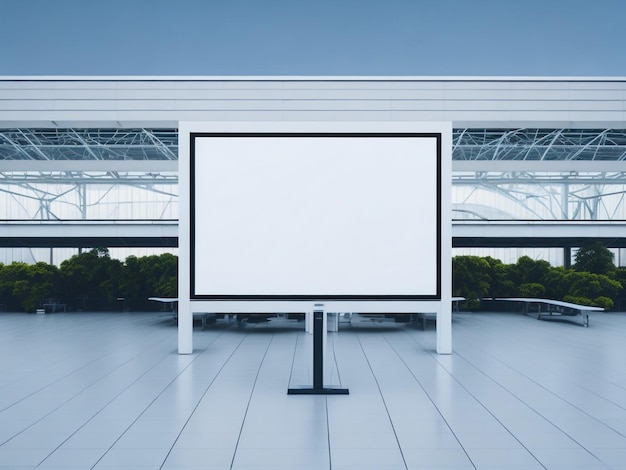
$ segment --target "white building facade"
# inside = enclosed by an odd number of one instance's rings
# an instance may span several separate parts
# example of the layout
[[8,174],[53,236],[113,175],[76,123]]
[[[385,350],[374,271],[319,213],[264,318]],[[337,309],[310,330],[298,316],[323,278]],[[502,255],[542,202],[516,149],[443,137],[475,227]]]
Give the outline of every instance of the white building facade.
[[0,242],[7,263],[14,259],[57,262],[82,247],[105,246],[136,250],[175,250],[177,243],[178,193],[178,125],[179,121],[247,122],[378,122],[445,121],[453,123],[452,204],[454,253],[485,254],[511,260],[522,253],[544,258],[555,264],[568,264],[572,250],[588,239],[601,239],[616,250],[618,264],[624,264],[621,247],[626,246],[626,173],[626,78],[428,77],[0,77]]

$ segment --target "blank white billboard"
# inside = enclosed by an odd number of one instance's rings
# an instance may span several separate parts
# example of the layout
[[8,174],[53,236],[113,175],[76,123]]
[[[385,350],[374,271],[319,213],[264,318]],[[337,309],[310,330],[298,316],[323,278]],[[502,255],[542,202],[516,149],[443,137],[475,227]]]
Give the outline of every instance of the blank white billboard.
[[383,299],[412,300],[441,298],[441,133],[211,133],[191,132],[190,137],[190,199],[191,299],[224,300],[352,300]]

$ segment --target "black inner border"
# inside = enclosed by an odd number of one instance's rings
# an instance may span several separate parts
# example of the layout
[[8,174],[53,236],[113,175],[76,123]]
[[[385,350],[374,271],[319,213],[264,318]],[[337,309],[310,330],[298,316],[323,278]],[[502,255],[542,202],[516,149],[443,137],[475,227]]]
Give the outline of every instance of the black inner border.
[[[437,300],[441,300],[442,209],[441,204],[442,180],[441,170],[442,148],[442,133],[431,133],[383,132],[379,133],[337,132],[190,132],[190,262],[190,300],[267,301],[330,301],[334,300],[353,301],[369,300],[384,301]],[[259,137],[297,137],[348,138],[352,137],[365,138],[370,137],[381,138],[436,138],[437,157],[437,274],[436,293],[432,295],[300,295],[219,295],[196,294],[195,289],[195,233],[196,227],[195,218],[196,210],[195,191],[196,187],[195,170],[195,143],[197,138],[222,138],[224,137],[232,138]]]

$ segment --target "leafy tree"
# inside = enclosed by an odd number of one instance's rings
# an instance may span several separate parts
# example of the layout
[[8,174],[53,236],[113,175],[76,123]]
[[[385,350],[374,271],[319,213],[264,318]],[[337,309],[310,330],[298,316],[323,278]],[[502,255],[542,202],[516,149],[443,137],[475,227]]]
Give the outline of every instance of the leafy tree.
[[453,277],[452,281],[453,295],[465,297],[464,307],[470,309],[478,308],[481,299],[489,293],[491,280],[490,274],[491,268],[490,264],[483,258],[475,256],[458,256],[453,258]]
[[146,283],[146,286],[149,291],[148,296],[177,297],[177,284],[178,262],[177,257],[168,253],[158,256],[154,255],[140,258],[140,272]]
[[155,255],[139,258],[133,256],[127,257],[124,265],[122,279],[120,283],[120,293],[126,300],[129,307],[133,309],[150,307],[147,300],[150,296],[171,297],[177,297],[178,293],[177,277],[178,269],[178,258],[174,255],[166,253],[159,256]]
[[[626,268],[622,267],[618,267],[610,274],[611,278],[619,282],[622,286],[622,290],[618,293],[617,298],[622,299],[626,299]],[[622,309],[622,306],[618,307]]]
[[542,298],[545,296],[546,288],[542,284],[534,282],[535,283],[529,283],[521,284],[518,289],[519,295],[523,297],[538,298]]
[[57,298],[59,272],[57,267],[43,262],[39,262],[34,265],[29,266],[29,291],[22,302],[22,308],[27,311],[32,311],[41,306],[47,298]]
[[107,248],[95,248],[89,251],[76,255],[61,263],[60,271],[61,281],[64,291],[68,293],[69,302],[74,304],[78,310],[93,309],[100,310],[117,308],[116,302],[119,292],[118,282],[121,276],[121,262],[111,258]]
[[607,274],[615,269],[614,259],[614,255],[600,240],[583,246],[576,252],[575,259],[574,270],[582,272],[588,272],[598,274]]
[[7,266],[2,265],[0,271],[0,296],[5,304],[5,308],[12,310],[32,311],[41,306],[45,299],[55,297],[58,292],[58,269],[54,266],[41,262],[31,265],[21,262],[15,262]]
[[492,298],[512,296],[517,292],[513,281],[511,278],[511,274],[512,270],[511,265],[504,264],[501,260],[490,257],[485,257],[485,262],[486,260],[490,267],[489,273],[490,281],[490,286],[488,296]]
[[596,306],[604,308],[606,310],[610,310],[614,307],[614,303],[613,299],[603,296],[601,296],[594,299],[593,304]]
[[543,284],[546,290],[545,294],[546,298],[558,300],[563,298],[569,292],[570,284],[567,279],[568,270],[563,267],[554,267],[543,277]]
[[548,262],[544,260],[534,260],[527,256],[521,256],[515,264],[511,266],[511,278],[519,293],[519,286],[531,283],[538,283],[542,284],[545,276],[549,273],[552,268]]
[[24,310],[23,303],[27,299],[30,284],[28,271],[29,267],[28,263],[18,262],[14,262],[7,266],[3,270],[3,281],[4,286],[3,290],[8,293],[8,308],[11,310]]
[[126,307],[130,309],[138,309],[146,303],[144,296],[145,292],[143,288],[144,284],[140,273],[139,260],[136,256],[128,256],[123,264],[122,275],[120,281],[120,296],[125,299]]
[[622,286],[619,282],[609,278],[608,276],[586,272],[571,271],[566,275],[566,280],[569,285],[567,295],[589,299],[592,303],[596,298],[603,297],[615,298],[622,288]]

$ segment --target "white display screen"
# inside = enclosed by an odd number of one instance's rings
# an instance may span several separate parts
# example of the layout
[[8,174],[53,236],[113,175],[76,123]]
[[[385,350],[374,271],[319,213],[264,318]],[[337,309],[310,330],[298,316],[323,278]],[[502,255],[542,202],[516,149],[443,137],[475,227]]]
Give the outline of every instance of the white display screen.
[[191,133],[191,180],[191,299],[303,299],[440,299],[441,159],[441,134],[433,133]]

